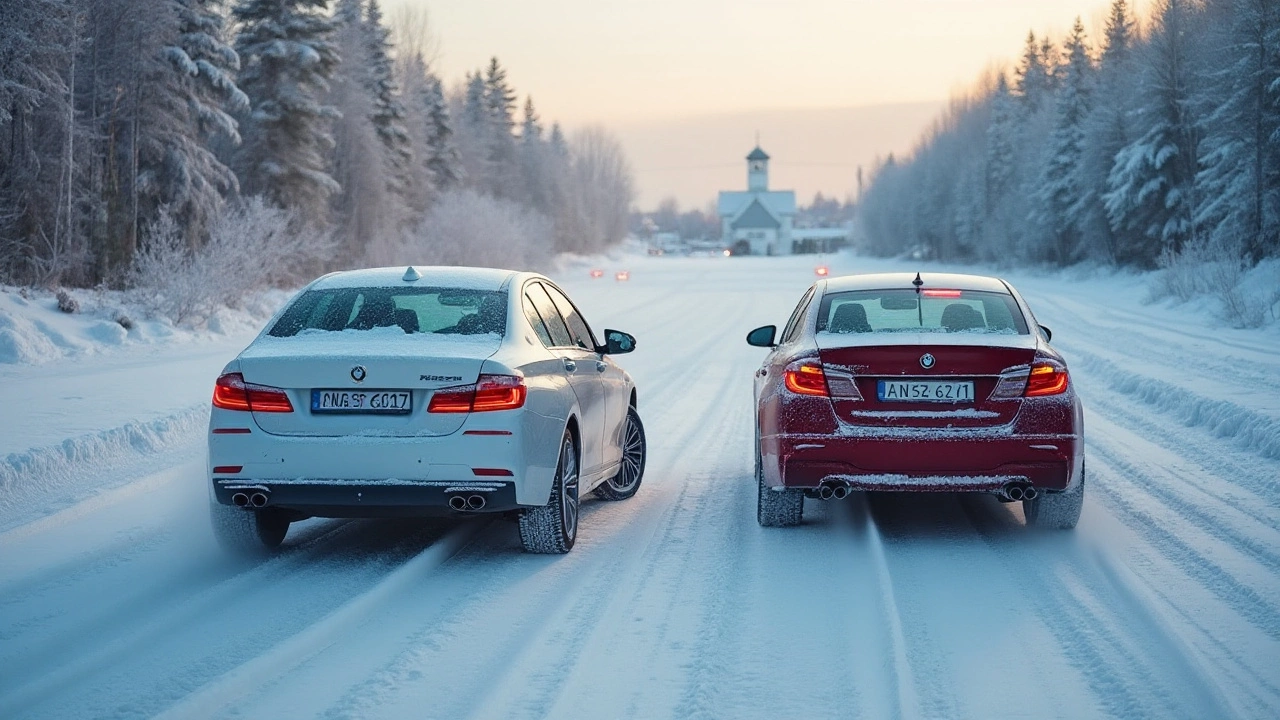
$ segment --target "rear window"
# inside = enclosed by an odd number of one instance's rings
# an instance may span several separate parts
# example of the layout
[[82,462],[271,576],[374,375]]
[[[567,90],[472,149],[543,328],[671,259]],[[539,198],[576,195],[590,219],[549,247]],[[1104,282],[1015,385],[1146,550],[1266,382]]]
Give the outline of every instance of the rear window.
[[913,289],[886,289],[831,293],[823,297],[816,328],[818,332],[836,333],[955,332],[1028,335],[1030,330],[1012,294],[983,291],[926,289],[918,293]]
[[462,335],[505,334],[506,316],[506,292],[450,288],[338,288],[307,291],[287,308],[268,333],[275,338],[322,332],[367,331],[379,328],[398,328],[406,334],[457,334]]

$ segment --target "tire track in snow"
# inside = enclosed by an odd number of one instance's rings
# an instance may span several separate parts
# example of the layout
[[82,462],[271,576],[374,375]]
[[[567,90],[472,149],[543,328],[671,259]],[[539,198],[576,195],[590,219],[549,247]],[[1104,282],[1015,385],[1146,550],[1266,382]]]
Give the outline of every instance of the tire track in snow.
[[907,720],[923,717],[921,702],[913,669],[907,654],[907,642],[904,635],[901,613],[895,593],[893,580],[885,550],[883,537],[874,516],[866,505],[866,496],[862,494],[862,511],[865,515],[864,539],[874,565],[881,595],[881,604],[891,644],[893,673],[891,679],[894,686],[896,705],[891,716]]

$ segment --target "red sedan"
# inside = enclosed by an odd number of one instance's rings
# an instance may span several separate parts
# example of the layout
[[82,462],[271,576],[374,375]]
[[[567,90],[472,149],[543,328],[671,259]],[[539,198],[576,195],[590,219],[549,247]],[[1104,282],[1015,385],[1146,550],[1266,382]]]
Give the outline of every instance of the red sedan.
[[929,492],[975,491],[995,494],[1005,502],[1022,501],[1029,525],[1070,529],[1078,522],[1084,494],[1083,412],[1063,357],[1050,345],[1051,331],[1038,325],[1029,307],[1013,287],[998,278],[951,274],[867,274],[819,280],[802,298],[779,338],[774,325],[755,329],[747,337],[749,344],[772,349],[755,378],[757,445],[758,521],[765,526],[799,525],[805,498],[842,499],[854,490]]

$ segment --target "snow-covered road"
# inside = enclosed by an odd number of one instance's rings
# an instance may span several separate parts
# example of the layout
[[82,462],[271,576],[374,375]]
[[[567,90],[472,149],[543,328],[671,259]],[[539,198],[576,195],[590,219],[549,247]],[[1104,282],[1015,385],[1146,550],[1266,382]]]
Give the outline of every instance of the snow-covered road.
[[[28,422],[6,405],[7,451],[37,458],[60,440],[173,421],[155,444],[126,442],[130,452],[102,451],[110,462],[78,468],[46,462],[55,478],[25,477],[0,508],[0,717],[778,718],[802,717],[927,718],[995,717],[1280,718],[1280,334],[1215,330],[1199,315],[1139,304],[1144,290],[1122,277],[1075,280],[1063,277],[1012,276],[1067,357],[1087,408],[1089,495],[1075,533],[1030,533],[1018,508],[985,496],[854,496],[840,503],[808,502],[802,528],[765,530],[755,524],[750,377],[763,355],[742,340],[752,326],[784,322],[812,276],[813,258],[634,258],[630,283],[588,279],[583,271],[560,279],[593,323],[634,333],[640,349],[620,360],[637,381],[651,451],[644,487],[630,502],[584,504],[578,546],[566,557],[525,556],[508,521],[312,521],[294,526],[279,557],[255,564],[224,557],[208,533],[201,425],[190,406],[205,396],[233,341],[106,362],[101,379],[86,383],[72,361],[0,372],[0,399],[34,408],[42,397],[67,400]],[[909,268],[844,256],[830,260],[833,273]],[[87,419],[75,410],[99,389],[113,397]],[[145,393],[148,382],[173,395],[167,402]],[[47,396],[25,385],[45,382]]]

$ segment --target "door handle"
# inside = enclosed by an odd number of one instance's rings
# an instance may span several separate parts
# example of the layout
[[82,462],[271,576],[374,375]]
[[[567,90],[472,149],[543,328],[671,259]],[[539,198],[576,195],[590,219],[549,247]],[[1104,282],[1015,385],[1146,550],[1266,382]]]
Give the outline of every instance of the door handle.
[[607,367],[605,362],[601,361],[596,361],[596,366],[597,372],[605,372]]
[[573,360],[567,358],[563,360],[564,367],[566,371],[571,373],[576,371],[576,362]]

